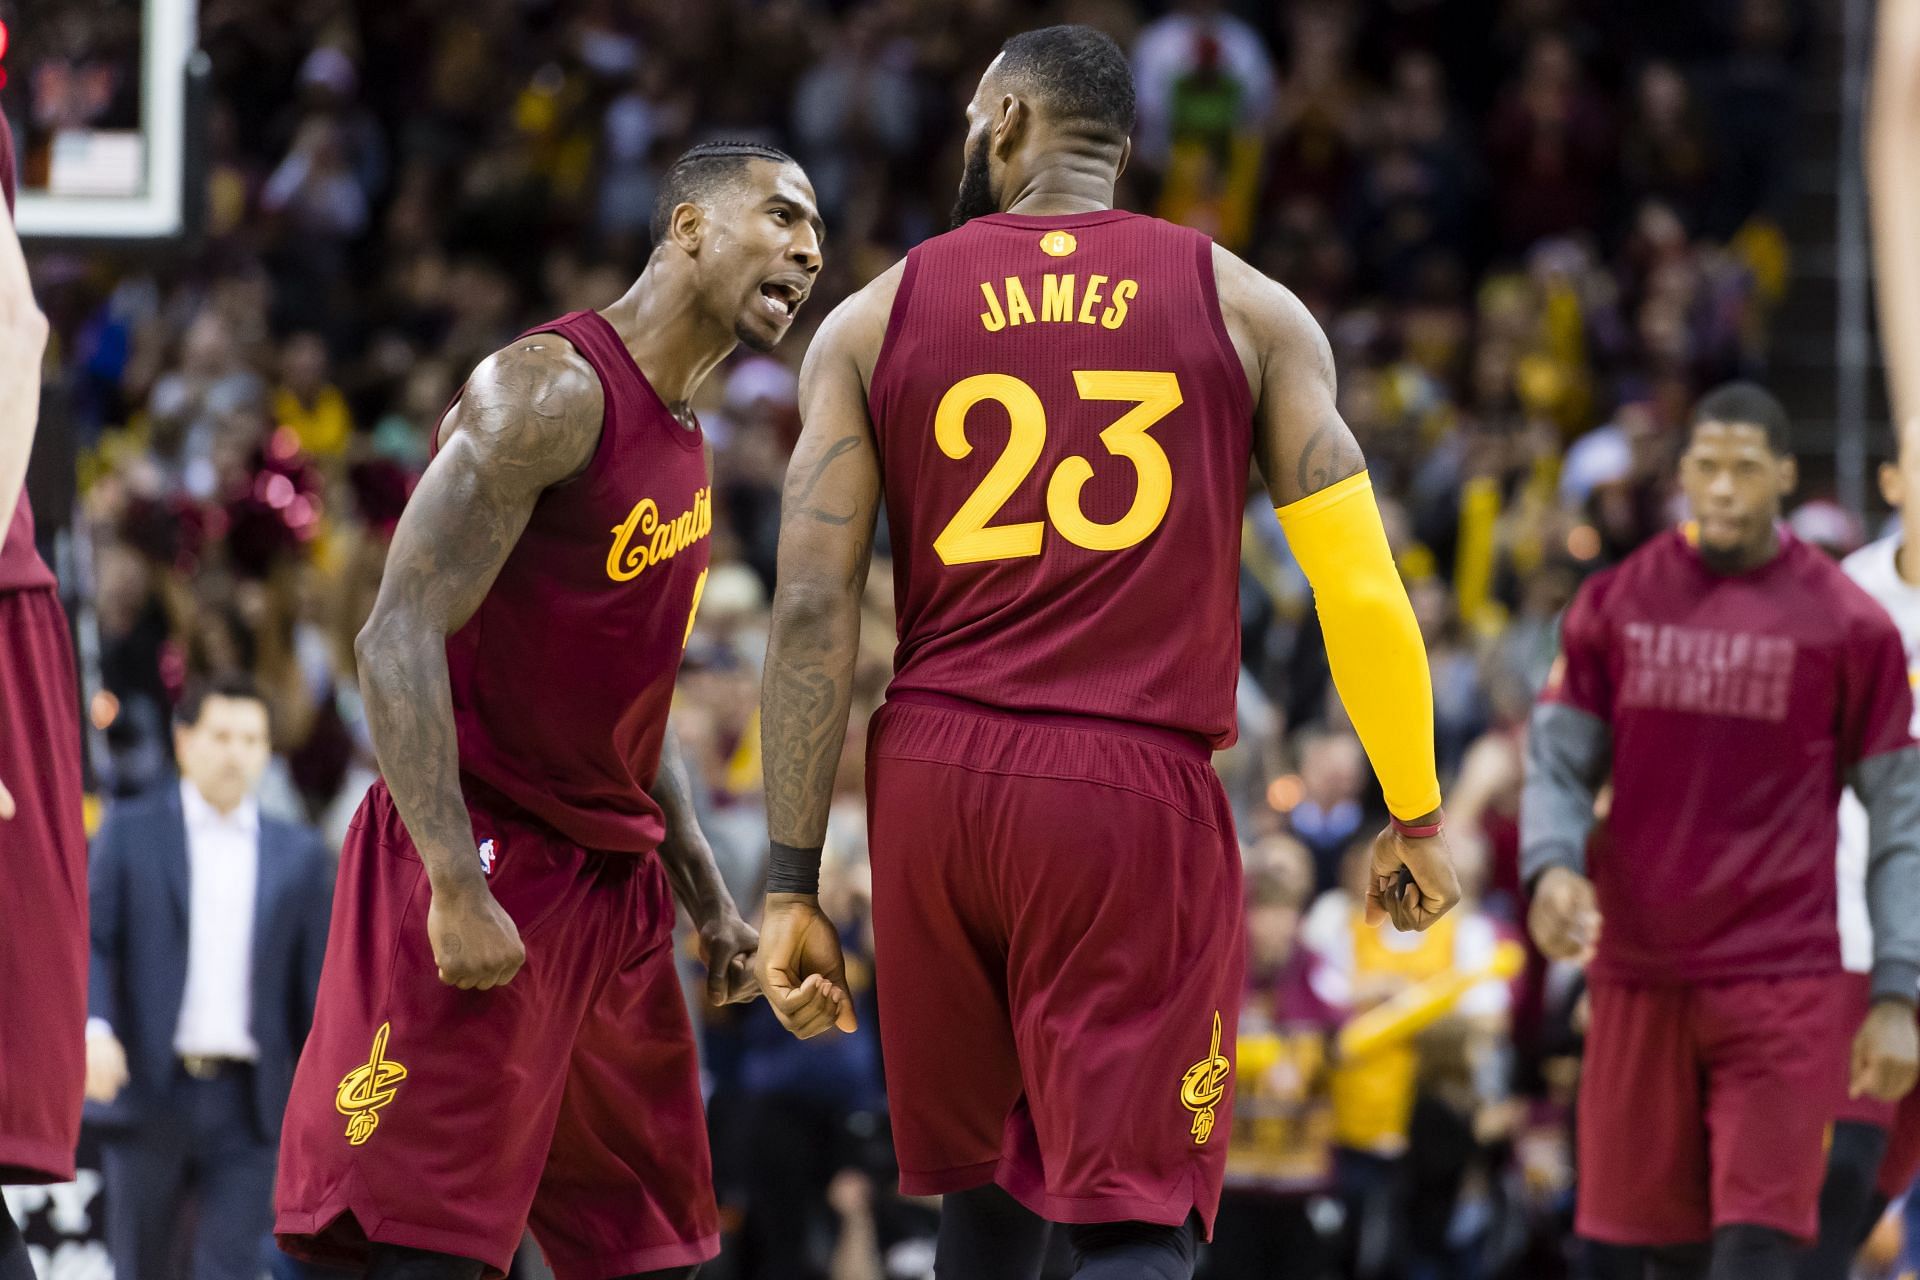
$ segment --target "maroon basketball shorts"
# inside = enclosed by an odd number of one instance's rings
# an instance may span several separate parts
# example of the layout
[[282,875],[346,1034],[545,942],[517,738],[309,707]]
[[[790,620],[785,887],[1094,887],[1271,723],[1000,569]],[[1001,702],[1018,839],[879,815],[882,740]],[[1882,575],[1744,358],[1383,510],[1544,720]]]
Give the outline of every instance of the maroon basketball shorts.
[[0,591],[0,780],[14,797],[17,816],[0,824],[0,1184],[61,1182],[73,1178],[84,1088],[88,958],[87,853],[83,821],[79,697],[67,622],[53,589]]
[[1074,718],[1006,716],[947,700],[911,695],[888,703],[875,719],[869,746],[870,831],[880,1026],[903,1193],[939,1194],[996,1182],[1041,1217],[1070,1224],[1128,1220],[1177,1225],[1197,1210],[1209,1234],[1220,1197],[1230,1125],[1234,1037],[1243,968],[1240,856],[1228,805],[1202,745],[1179,735]]
[[489,991],[461,991],[439,981],[427,933],[428,879],[384,785],[375,783],[355,818],[345,843],[314,1027],[297,1068],[280,1150],[276,1234],[287,1253],[320,1264],[364,1267],[370,1240],[476,1259],[504,1273],[529,1223],[558,1280],[588,1280],[697,1263],[717,1254],[718,1225],[694,1042],[672,955],[673,902],[658,857],[586,852],[543,827],[469,806],[491,890],[519,927],[528,961],[511,983]]
[[1738,1224],[1768,1227],[1808,1241],[1815,1237],[1830,1125],[1846,1092],[1852,1034],[1858,1025],[1844,973],[1670,986],[1642,986],[1596,977],[1590,984],[1591,1014],[1578,1110],[1579,1156],[1578,1231],[1585,1237],[1609,1243],[1653,1246],[1705,1241],[1719,1227]]

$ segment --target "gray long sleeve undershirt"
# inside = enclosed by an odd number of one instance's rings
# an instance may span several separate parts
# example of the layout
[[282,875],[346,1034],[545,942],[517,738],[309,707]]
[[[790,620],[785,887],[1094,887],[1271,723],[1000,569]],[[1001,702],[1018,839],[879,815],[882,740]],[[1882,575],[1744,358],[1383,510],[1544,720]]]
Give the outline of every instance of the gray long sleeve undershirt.
[[1873,931],[1872,987],[1874,999],[1893,998],[1913,1004],[1920,981],[1920,745],[1870,757],[1856,765],[1847,779],[1867,812],[1869,823],[1866,894]]
[[1585,845],[1594,823],[1594,800],[1611,767],[1611,733],[1605,722],[1585,711],[1557,703],[1539,704],[1530,716],[1520,820],[1520,848],[1523,883],[1530,886],[1543,871],[1558,865],[1586,875]]

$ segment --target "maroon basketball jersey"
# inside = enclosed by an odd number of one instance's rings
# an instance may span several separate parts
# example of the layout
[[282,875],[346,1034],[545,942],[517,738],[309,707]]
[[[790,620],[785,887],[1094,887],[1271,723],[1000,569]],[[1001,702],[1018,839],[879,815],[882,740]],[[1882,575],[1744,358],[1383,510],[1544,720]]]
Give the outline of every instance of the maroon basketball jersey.
[[663,834],[661,811],[651,796],[677,671],[707,574],[713,504],[701,432],[680,426],[642,374],[612,326],[596,312],[582,310],[528,332],[560,334],[593,366],[605,394],[602,434],[587,471],[545,493],[479,610],[447,644],[461,771],[588,849],[647,852]]
[[992,215],[922,244],[909,254],[870,387],[893,550],[899,642],[891,691],[947,694],[1010,711],[1103,717],[1198,735],[1216,747],[1232,743],[1239,653],[1238,583],[1241,523],[1251,448],[1251,395],[1219,311],[1209,240],[1195,231],[1143,216],[1111,210],[1062,216]]

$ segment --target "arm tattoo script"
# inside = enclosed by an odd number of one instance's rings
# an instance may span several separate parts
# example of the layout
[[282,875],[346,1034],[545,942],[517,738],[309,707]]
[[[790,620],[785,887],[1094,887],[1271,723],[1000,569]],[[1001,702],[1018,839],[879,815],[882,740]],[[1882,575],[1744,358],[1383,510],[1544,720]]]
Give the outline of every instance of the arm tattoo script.
[[851,522],[857,512],[853,511],[843,514],[828,511],[814,505],[814,496],[822,478],[835,460],[863,443],[858,436],[847,436],[833,443],[799,478],[799,483],[788,486],[794,490],[790,499],[797,503],[795,513],[829,525],[843,526]]
[[1311,494],[1360,472],[1366,465],[1365,457],[1349,430],[1333,408],[1336,403],[1336,370],[1330,345],[1317,326],[1313,327],[1311,344],[1313,367],[1310,378],[1324,390],[1330,417],[1317,425],[1301,447],[1296,468],[1296,483],[1301,494]]
[[787,479],[780,572],[765,669],[761,720],[770,838],[803,849],[822,843],[851,704],[860,624],[860,600],[871,559],[877,503],[873,480],[832,472],[852,470],[843,464],[867,444],[865,437],[853,433],[824,445],[813,458],[798,452]]

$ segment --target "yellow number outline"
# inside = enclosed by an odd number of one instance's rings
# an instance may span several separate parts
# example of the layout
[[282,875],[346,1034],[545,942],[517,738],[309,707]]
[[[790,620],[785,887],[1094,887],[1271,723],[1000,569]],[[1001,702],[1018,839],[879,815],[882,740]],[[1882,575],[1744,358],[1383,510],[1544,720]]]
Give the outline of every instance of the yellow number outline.
[[1025,481],[1042,454],[1046,432],[1045,412],[1036,392],[1022,380],[1005,374],[977,374],[956,383],[942,398],[935,414],[935,439],[946,456],[957,461],[969,457],[973,448],[966,435],[966,417],[974,406],[988,400],[999,403],[1008,413],[1009,434],[1006,448],[934,542],[935,552],[947,566],[1039,555],[1045,526],[1041,521],[994,526],[988,524]]
[[1047,509],[1054,527],[1072,544],[1094,551],[1118,551],[1138,544],[1159,527],[1169,507],[1172,493],[1172,466],[1162,446],[1147,433],[1184,402],[1174,372],[1127,371],[1074,371],[1076,386],[1082,400],[1137,402],[1134,407],[1101,433],[1100,440],[1111,455],[1129,460],[1136,470],[1136,493],[1127,513],[1111,524],[1091,521],[1079,506],[1082,489],[1095,473],[1091,462],[1078,454],[1068,457],[1056,468],[1048,484]]
[[[1146,540],[1164,520],[1172,497],[1172,467],[1163,447],[1147,433],[1184,402],[1175,373],[1149,371],[1075,370],[1074,377],[1080,400],[1134,402],[1134,406],[1102,432],[1099,439],[1110,455],[1131,461],[1136,473],[1136,494],[1127,512],[1111,524],[1090,520],[1080,506],[1081,491],[1094,474],[1093,464],[1084,456],[1070,455],[1056,467],[1047,484],[1046,505],[1049,521],[1070,543],[1094,551],[1120,551]],[[958,462],[973,452],[966,434],[966,416],[977,404],[992,400],[1008,413],[1009,433],[1006,449],[933,542],[935,552],[946,566],[1037,556],[1043,548],[1045,521],[1001,525],[989,524],[1031,474],[1044,449],[1047,428],[1045,408],[1031,385],[1007,374],[977,374],[962,380],[946,391],[935,412],[935,439],[946,456]]]
[[689,643],[697,618],[697,614],[707,582],[710,569],[703,568],[695,581],[689,613],[683,638],[683,652]]

